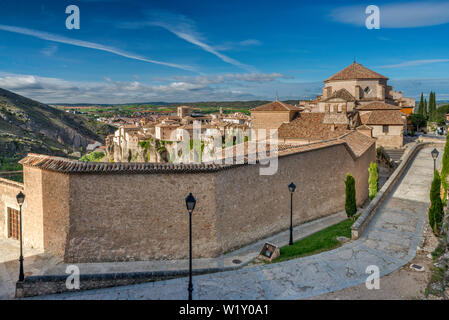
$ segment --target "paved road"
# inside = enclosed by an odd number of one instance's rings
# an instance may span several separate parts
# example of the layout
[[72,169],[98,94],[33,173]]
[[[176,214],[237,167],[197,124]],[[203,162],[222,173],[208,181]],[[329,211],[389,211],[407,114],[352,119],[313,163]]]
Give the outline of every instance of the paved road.
[[[421,237],[427,211],[430,186],[432,178],[433,162],[430,156],[430,147],[420,151],[392,193],[384,203],[363,236],[358,240],[331,251],[312,256],[276,264],[245,268],[240,270],[199,276],[194,277],[194,299],[298,299],[310,297],[364,283],[368,275],[364,272],[369,265],[377,265],[382,276],[390,273],[412,260]],[[169,280],[130,286],[40,297],[42,299],[186,299],[187,278]]]

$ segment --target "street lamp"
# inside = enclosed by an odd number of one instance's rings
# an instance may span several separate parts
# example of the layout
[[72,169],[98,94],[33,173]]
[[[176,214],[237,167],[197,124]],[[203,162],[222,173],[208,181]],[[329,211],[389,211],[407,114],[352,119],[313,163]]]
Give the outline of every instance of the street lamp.
[[434,161],[434,172],[436,169],[436,159],[438,158],[439,154],[438,150],[435,148],[431,153],[432,157]]
[[293,245],[293,208],[293,193],[295,192],[296,186],[293,182],[288,186],[288,187],[291,194],[291,208],[290,225],[290,236],[289,245]]
[[22,206],[24,202],[25,198],[25,196],[21,191],[16,197],[18,203],[20,208],[20,214],[19,218],[20,222],[20,255],[19,260],[20,264],[19,279],[20,282],[24,281],[23,261],[22,234]]
[[193,285],[192,280],[192,214],[196,204],[196,200],[192,193],[190,193],[185,199],[186,205],[189,215],[189,275],[188,296],[188,300],[192,300]]

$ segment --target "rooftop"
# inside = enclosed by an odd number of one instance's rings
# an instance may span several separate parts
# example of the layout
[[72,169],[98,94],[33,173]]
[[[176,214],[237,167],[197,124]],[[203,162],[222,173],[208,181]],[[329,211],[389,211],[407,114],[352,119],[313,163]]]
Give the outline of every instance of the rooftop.
[[401,111],[397,110],[383,110],[381,111],[371,111],[364,114],[360,116],[362,124],[367,125],[404,125],[404,120],[403,116],[405,115]]
[[400,110],[403,108],[401,107],[389,104],[382,102],[373,102],[368,104],[359,106],[356,109],[360,111],[379,110]]
[[256,111],[298,111],[303,109],[300,109],[300,108],[277,100],[273,102],[257,107],[250,110],[251,112]]
[[299,116],[292,121],[281,125],[278,130],[278,134],[279,138],[294,138],[312,140],[324,140],[338,137],[348,132],[348,125],[347,124],[324,123],[326,113],[304,112],[306,113],[300,113]]
[[369,79],[383,79],[388,80],[388,78],[371,70],[356,62],[354,63],[324,81],[324,82],[340,80],[348,80]]

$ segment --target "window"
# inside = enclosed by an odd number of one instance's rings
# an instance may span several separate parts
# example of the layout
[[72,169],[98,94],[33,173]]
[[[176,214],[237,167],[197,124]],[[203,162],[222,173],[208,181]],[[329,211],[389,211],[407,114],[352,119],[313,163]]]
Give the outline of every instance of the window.
[[8,222],[8,238],[19,240],[19,211],[16,210],[11,208],[7,208]]
[[389,131],[389,126],[387,125],[383,125],[383,133],[388,133]]
[[369,87],[366,87],[364,90],[365,93],[368,94],[372,91],[371,90]]

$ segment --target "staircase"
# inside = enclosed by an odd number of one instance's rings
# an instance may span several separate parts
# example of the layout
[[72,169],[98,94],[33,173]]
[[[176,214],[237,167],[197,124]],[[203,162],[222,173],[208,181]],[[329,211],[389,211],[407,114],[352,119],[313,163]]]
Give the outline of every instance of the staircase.
[[401,158],[405,151],[405,149],[385,149],[385,153],[389,156],[390,160],[394,162],[397,166],[398,165],[401,163]]

